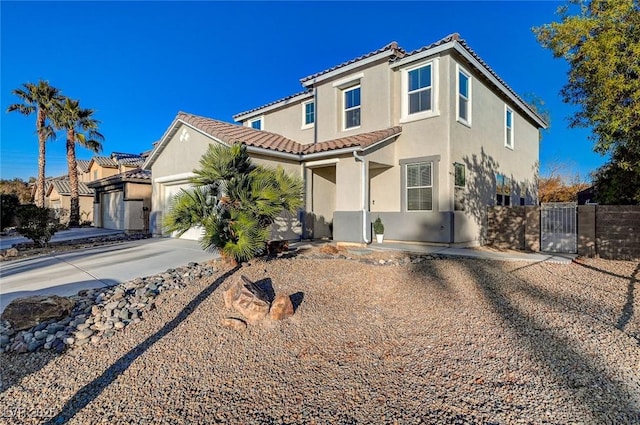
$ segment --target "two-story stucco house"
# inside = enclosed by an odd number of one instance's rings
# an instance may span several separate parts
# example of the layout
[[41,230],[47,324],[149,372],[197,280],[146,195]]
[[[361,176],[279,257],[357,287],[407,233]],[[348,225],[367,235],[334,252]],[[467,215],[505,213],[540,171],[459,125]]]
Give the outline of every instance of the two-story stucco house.
[[373,52],[301,79],[304,91],[233,116],[242,126],[180,112],[171,124],[144,164],[153,174],[152,221],[156,223],[155,232],[162,233],[159,218],[168,206],[172,195],[185,186],[209,144],[244,142],[256,163],[282,166],[305,179],[305,205],[295,226],[292,219],[278,223],[279,236],[289,239],[331,237],[338,241],[368,243],[371,239],[371,222],[379,216],[385,224],[385,239],[453,244],[475,244],[482,243],[486,205],[532,204],[537,202],[536,182],[539,152],[539,131],[547,125],[456,33],[418,50],[407,52],[393,42]]

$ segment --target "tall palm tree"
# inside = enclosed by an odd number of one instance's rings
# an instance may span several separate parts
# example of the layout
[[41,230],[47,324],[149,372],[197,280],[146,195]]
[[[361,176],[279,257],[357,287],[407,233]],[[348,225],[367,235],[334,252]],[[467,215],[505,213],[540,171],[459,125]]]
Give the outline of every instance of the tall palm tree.
[[52,120],[54,125],[57,129],[65,131],[66,135],[66,144],[69,181],[71,191],[69,225],[77,227],[80,223],[80,212],[78,186],[78,176],[76,156],[76,143],[96,153],[100,152],[102,149],[101,141],[105,139],[102,134],[98,132],[99,121],[93,118],[94,110],[81,108],[78,100],[66,98],[62,101],[57,103],[52,114]]
[[21,99],[23,103],[16,103],[8,106],[7,112],[12,112],[16,111],[25,115],[36,113],[36,130],[38,137],[39,148],[38,163],[38,176],[36,184],[36,197],[35,202],[37,206],[44,207],[45,201],[45,179],[46,147],[45,143],[48,138],[55,139],[55,134],[47,122],[50,117],[55,104],[62,99],[60,90],[49,85],[48,81],[39,80],[38,84],[28,83],[24,83],[22,88],[15,89],[11,92]]

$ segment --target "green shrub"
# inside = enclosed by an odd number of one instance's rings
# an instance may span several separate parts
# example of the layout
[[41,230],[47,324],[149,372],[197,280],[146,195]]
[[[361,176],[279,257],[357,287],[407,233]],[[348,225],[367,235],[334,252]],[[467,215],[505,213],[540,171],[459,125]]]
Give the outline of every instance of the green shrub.
[[374,233],[377,234],[384,234],[384,226],[380,218],[381,217],[377,217],[373,224]]
[[0,196],[0,230],[4,230],[4,229],[15,225],[16,217],[16,212],[20,204],[19,198],[16,194],[10,193],[2,193]]
[[55,218],[54,211],[48,208],[40,207],[33,204],[21,205],[17,210],[17,219],[18,225],[16,230],[23,236],[28,238],[38,245],[43,247],[47,245],[59,227],[59,223]]

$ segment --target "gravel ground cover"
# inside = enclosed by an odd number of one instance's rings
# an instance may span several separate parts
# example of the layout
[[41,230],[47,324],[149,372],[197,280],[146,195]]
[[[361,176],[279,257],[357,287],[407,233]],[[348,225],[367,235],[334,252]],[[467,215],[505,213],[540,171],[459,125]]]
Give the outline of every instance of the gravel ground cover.
[[[217,263],[218,273],[177,290],[162,292],[156,302],[157,308],[113,337],[56,354],[46,350],[27,354],[1,354],[0,423],[139,424],[227,423],[232,424],[521,424],[631,424],[640,423],[640,304],[637,288],[640,277],[640,263],[581,259],[571,264],[506,262],[383,253],[350,258],[349,252],[308,251],[291,258],[260,260],[235,268]],[[297,308],[293,317],[281,322],[266,322],[240,333],[220,326],[221,319],[235,314],[224,307],[223,290],[242,274],[277,293],[293,295]]]

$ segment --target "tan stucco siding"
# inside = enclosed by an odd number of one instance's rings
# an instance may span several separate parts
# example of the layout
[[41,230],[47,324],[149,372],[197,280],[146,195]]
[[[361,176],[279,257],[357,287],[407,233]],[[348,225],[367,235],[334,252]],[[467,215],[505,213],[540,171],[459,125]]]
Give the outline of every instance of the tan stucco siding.
[[154,179],[179,174],[191,172],[200,166],[199,162],[211,143],[216,143],[210,138],[197,131],[182,125],[171,139],[166,144],[163,151],[157,158],[152,166],[152,175]]
[[[319,142],[387,128],[391,126],[390,106],[391,102],[391,71],[386,60],[365,69],[359,68],[350,73],[322,83],[317,88],[317,134]],[[345,130],[344,128],[343,89],[359,84],[361,89],[361,122],[359,127]],[[342,84],[334,87],[337,82]]]
[[271,168],[275,168],[279,166],[283,168],[286,172],[296,176],[302,178],[302,169],[299,162],[285,159],[251,153],[250,156],[253,164]]
[[89,170],[88,175],[88,181],[93,181],[118,174],[119,170],[116,168],[103,167],[93,161]]
[[[303,126],[303,108],[302,104],[314,99],[311,98],[296,102],[268,112],[262,115],[263,119],[263,130],[284,135],[288,138],[303,144],[309,144],[314,142],[314,130],[313,126]],[[247,126],[252,119],[244,120],[243,125]]]
[[362,162],[356,161],[353,156],[342,156],[336,166],[336,185],[337,189],[336,196],[336,203],[335,207],[336,211],[356,211],[362,209],[362,189],[361,184]]
[[[472,73],[471,118],[471,126],[464,125],[457,120],[456,102],[452,102],[450,109],[451,139],[451,161],[450,173],[453,173],[453,162],[460,162],[466,165],[467,181],[470,185],[470,195],[493,199],[495,194],[493,186],[490,193],[478,193],[482,189],[487,189],[488,183],[495,182],[495,174],[499,173],[510,177],[514,185],[514,195],[517,188],[528,186],[531,192],[536,178],[539,154],[539,133],[536,127],[527,120],[515,106]],[[513,149],[505,146],[505,106],[509,107],[513,113],[513,132],[514,138]],[[452,65],[449,90],[452,98],[457,101],[458,96],[456,83],[457,79],[457,68]],[[467,73],[470,67],[464,67]]]

